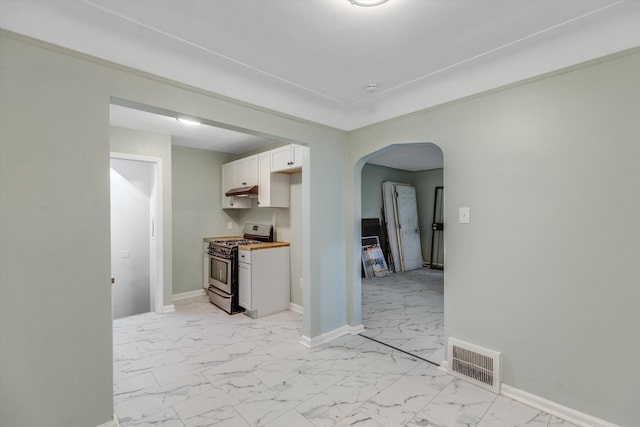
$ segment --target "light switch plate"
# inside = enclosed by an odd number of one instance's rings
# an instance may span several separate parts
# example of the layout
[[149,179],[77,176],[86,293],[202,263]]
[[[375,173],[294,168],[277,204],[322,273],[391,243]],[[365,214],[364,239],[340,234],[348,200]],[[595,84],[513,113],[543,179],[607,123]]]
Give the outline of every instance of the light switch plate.
[[470,208],[468,207],[460,207],[459,210],[459,223],[463,224],[464,223],[470,223]]
[[231,230],[233,226],[233,223],[231,222],[227,222],[227,229]]

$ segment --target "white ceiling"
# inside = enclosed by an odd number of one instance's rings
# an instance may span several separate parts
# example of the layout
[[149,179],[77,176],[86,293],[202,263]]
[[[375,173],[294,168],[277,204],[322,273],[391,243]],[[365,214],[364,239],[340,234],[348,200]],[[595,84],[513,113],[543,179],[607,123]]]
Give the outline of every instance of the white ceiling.
[[443,167],[443,152],[437,145],[430,143],[414,143],[407,145],[399,145],[389,147],[368,160],[367,163],[390,167],[414,172],[435,169]]
[[[107,60],[267,108],[345,130],[350,130],[518,81],[640,45],[640,1],[634,0],[391,0],[378,7],[356,7],[343,0],[0,0],[0,27]],[[193,133],[175,137],[189,144],[198,139]],[[372,94],[363,89],[369,82],[375,82],[379,89]],[[247,145],[265,143],[245,136]]]
[[209,125],[191,126],[180,123],[177,119],[180,114],[161,114],[114,104],[110,105],[110,124],[112,125],[172,136],[172,144],[183,146],[237,154],[241,154],[275,142],[264,138]]

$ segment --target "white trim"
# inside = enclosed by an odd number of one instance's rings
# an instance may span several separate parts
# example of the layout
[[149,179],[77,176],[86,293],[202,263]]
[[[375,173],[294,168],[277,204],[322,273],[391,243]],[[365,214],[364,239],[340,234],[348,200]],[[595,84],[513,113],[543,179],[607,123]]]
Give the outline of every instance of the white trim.
[[107,421],[107,422],[97,426],[98,427],[120,427],[120,425],[117,417],[115,413],[113,415],[113,420]]
[[[139,161],[147,162],[155,164],[154,182],[157,198],[155,210],[157,217],[155,228],[157,230],[156,234],[157,248],[150,247],[150,257],[156,257],[155,263],[157,267],[156,275],[157,279],[155,285],[151,282],[150,286],[154,286],[155,289],[151,289],[151,294],[155,297],[152,309],[157,313],[161,313],[165,312],[163,306],[164,284],[164,229],[163,200],[163,181],[164,177],[163,164],[163,159],[159,157],[117,152],[110,152],[110,159],[115,159]],[[153,265],[153,260],[149,262]]]
[[351,326],[350,325],[350,329],[349,333],[352,335],[357,335],[364,332],[365,330],[365,328],[363,324],[359,324],[361,325]]
[[532,407],[538,409],[579,426],[592,427],[619,427],[618,425],[562,405],[530,393],[502,383],[500,394],[504,396],[520,402]]
[[172,304],[170,305],[163,306],[159,312],[160,313],[166,313],[175,312],[175,306]]
[[308,348],[313,348],[325,343],[327,343],[339,337],[349,334],[356,335],[364,331],[364,326],[362,324],[355,326],[346,325],[312,338],[303,335],[301,340],[301,344]]
[[297,304],[291,303],[289,303],[289,310],[293,311],[300,314],[303,314],[303,307]]
[[[545,412],[579,426],[590,427],[621,427],[607,421],[576,410],[557,403],[517,388],[501,383],[500,394],[534,408]],[[449,374],[447,361],[446,360],[437,368]]]
[[194,291],[189,291],[176,294],[173,294],[172,299],[173,302],[190,298],[202,296],[208,295],[207,294],[205,289],[199,289]]

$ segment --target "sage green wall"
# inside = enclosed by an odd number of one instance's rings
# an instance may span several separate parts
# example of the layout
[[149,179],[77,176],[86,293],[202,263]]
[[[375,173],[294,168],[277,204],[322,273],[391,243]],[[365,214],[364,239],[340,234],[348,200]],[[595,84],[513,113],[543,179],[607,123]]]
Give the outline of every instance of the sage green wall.
[[[349,155],[351,214],[359,216],[360,169],[370,154],[393,143],[434,142],[444,150],[446,245],[445,294],[445,334],[503,352],[503,383],[623,426],[636,426],[640,419],[637,385],[640,381],[640,366],[623,362],[640,360],[640,341],[636,338],[640,327],[640,268],[640,186],[640,52],[636,50],[528,82],[363,128],[350,134]],[[459,224],[457,215],[459,206],[471,207],[471,224]],[[348,285],[355,296],[361,292],[359,275],[354,267]],[[352,261],[357,255],[355,220],[347,233],[353,237],[348,254]],[[358,308],[353,306],[349,313],[351,322],[357,322]]]
[[388,181],[404,183],[414,185],[413,172],[368,163],[363,166],[362,173],[361,193],[362,195],[362,218],[382,218],[382,183]]
[[239,231],[237,224],[232,231],[227,229],[227,222],[233,222],[231,217],[221,208],[221,165],[229,160],[229,154],[178,146],[172,146],[173,227],[173,294],[203,289],[203,237],[237,235]]
[[[303,218],[303,237],[304,312],[303,334],[309,339],[347,324],[345,296],[346,200],[343,189],[346,178],[346,133],[222,97],[178,83],[111,64],[2,30],[0,34],[0,133],[1,153],[0,263],[1,295],[0,418],[1,425],[86,427],[107,423],[112,417],[112,353],[109,215],[109,104],[111,96],[195,116],[226,126],[291,143],[300,143],[310,146],[309,166],[303,173]],[[33,258],[42,252],[50,256]]]
[[0,41],[0,394],[0,425],[27,427],[94,427],[112,419],[113,413],[109,192],[109,93],[98,77],[59,55],[2,37]]
[[110,126],[109,136],[110,152],[156,157],[162,159],[162,200],[163,230],[163,299],[163,306],[172,305],[172,291],[173,287],[172,278],[173,263],[172,246],[172,169],[171,136],[139,131],[115,126]]

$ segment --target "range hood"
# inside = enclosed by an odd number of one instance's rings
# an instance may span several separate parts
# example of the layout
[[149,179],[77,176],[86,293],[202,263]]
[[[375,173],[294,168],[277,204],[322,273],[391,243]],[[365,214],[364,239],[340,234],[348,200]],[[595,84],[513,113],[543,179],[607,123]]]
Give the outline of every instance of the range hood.
[[258,194],[258,185],[253,186],[234,188],[226,192],[225,195],[231,197],[231,196],[236,197],[246,197],[257,198]]

